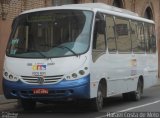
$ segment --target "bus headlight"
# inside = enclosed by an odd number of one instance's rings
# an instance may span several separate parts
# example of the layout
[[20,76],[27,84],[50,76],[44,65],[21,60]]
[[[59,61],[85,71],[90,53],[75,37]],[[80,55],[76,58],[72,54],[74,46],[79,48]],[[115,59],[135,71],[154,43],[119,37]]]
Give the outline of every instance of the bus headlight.
[[85,73],[85,71],[84,70],[80,70],[79,73],[80,75],[84,75]]
[[69,74],[64,77],[66,80],[74,80],[79,79],[87,75],[88,73],[89,75],[89,72],[88,67],[84,67],[86,68],[83,68],[79,70]]
[[4,72],[4,75],[7,77],[8,76],[8,72]]
[[13,75],[9,75],[9,79],[13,80],[11,79],[13,79]]
[[7,72],[3,72],[5,73],[3,75],[4,79],[11,81],[15,81],[15,82],[19,80],[19,77],[15,75],[11,74]]
[[72,76],[73,78],[77,78],[78,75],[75,73],[73,73]]

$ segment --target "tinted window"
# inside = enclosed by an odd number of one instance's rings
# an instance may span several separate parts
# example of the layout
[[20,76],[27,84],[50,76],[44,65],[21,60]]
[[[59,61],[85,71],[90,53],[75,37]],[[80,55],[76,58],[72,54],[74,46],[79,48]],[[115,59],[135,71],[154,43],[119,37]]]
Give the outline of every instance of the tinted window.
[[131,46],[130,31],[129,33],[130,29],[129,20],[127,19],[116,18],[115,22],[116,24],[116,29],[117,43],[117,47],[119,52],[131,52]]
[[92,20],[92,12],[87,11],[73,10],[54,10],[52,11],[43,11],[26,14],[21,15],[17,18],[15,22],[7,49],[7,54],[8,56],[24,58],[39,58],[54,57],[73,56],[76,54],[82,54],[86,52],[89,48],[90,40],[90,35]]
[[132,21],[131,26],[132,30],[136,32],[135,33],[137,32],[137,37],[136,34],[134,36],[132,32],[131,34],[132,38],[132,50],[136,53],[141,53],[145,51],[145,41],[144,36],[143,23],[141,22]]
[[151,50],[150,51],[151,53],[155,53],[156,51],[156,39],[155,32],[154,25],[150,25],[149,28],[150,37],[150,41],[148,42],[150,42],[150,46]]
[[130,34],[132,42],[132,49],[133,51],[137,50],[138,46],[138,43],[139,41],[137,37],[138,37],[137,34],[137,22],[135,21],[130,21],[130,28],[131,26],[130,32],[131,30]]
[[144,35],[146,48],[146,52],[149,53],[150,53],[151,49],[150,38],[150,33],[149,28],[150,28],[149,24],[145,23],[144,26]]
[[102,51],[106,50],[106,46],[105,33],[105,26],[104,21],[105,17],[102,13],[98,13],[97,12],[95,25],[94,32],[93,47],[93,49],[97,50]]
[[106,33],[107,39],[108,51],[112,53],[115,52],[116,52],[117,48],[116,50],[116,46],[115,31],[115,25],[113,17],[109,16],[107,16],[106,19]]

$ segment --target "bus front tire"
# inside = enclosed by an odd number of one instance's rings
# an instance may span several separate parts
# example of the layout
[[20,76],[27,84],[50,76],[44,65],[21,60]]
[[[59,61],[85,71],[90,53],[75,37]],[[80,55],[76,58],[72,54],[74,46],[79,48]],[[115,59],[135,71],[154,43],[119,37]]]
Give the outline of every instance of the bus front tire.
[[35,109],[36,105],[36,101],[31,100],[27,100],[23,99],[21,101],[22,108],[23,106],[24,111],[31,111]]
[[103,106],[103,96],[102,89],[101,85],[99,85],[97,93],[97,97],[93,99],[92,100],[91,106],[94,111],[98,111],[102,110]]

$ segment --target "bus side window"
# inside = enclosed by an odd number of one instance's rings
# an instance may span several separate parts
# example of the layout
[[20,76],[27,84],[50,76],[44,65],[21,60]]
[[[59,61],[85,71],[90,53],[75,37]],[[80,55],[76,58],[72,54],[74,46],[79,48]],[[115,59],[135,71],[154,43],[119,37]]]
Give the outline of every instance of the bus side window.
[[107,37],[106,35],[107,39],[107,45],[109,53],[115,53],[117,50],[116,45],[115,30],[115,25],[114,20],[112,16],[107,16],[106,19],[106,33]]
[[151,43],[149,29],[149,24],[145,23],[144,26],[144,36],[145,40],[146,52],[149,53],[150,53],[151,47]]
[[131,33],[130,33],[132,44],[132,51],[137,52],[138,52],[138,48],[139,42],[136,30],[137,28],[137,22],[135,21],[130,20],[132,21],[130,21]]
[[106,25],[104,21],[104,17],[105,18],[103,14],[99,13],[97,13],[96,18],[96,20],[94,30],[94,35],[93,39],[94,37],[93,42],[93,49],[99,51],[106,51],[106,44],[105,33],[105,29]]
[[137,37],[135,36],[130,35],[132,36],[132,49],[134,53],[144,53],[145,51],[145,41],[144,36],[143,23],[141,22],[132,21],[132,26],[131,24],[132,30],[135,30],[137,35]]
[[156,39],[155,32],[154,25],[150,25],[149,29],[150,35],[150,41],[151,53],[156,53]]
[[130,53],[131,51],[131,43],[130,34],[130,30],[129,19],[119,18],[117,17],[115,20],[116,26],[115,24],[116,28],[117,43],[118,52],[126,53]]
[[105,17],[102,13],[97,13],[96,15],[96,19],[95,23],[93,40],[93,47],[92,58],[94,63],[101,55],[105,54],[106,50],[106,35],[105,31],[106,27],[106,22],[104,21]]

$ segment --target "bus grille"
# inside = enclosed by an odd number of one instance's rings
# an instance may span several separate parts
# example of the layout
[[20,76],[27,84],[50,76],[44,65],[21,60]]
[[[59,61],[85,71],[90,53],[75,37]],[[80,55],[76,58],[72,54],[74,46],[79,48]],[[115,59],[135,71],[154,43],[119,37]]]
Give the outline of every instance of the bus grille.
[[41,78],[37,76],[38,77],[26,76],[21,76],[21,80],[26,83],[31,84],[54,84],[59,82],[64,79],[62,78],[63,76],[63,75],[60,75],[56,76],[47,76],[43,77],[43,81],[44,82],[40,83],[38,78]]

